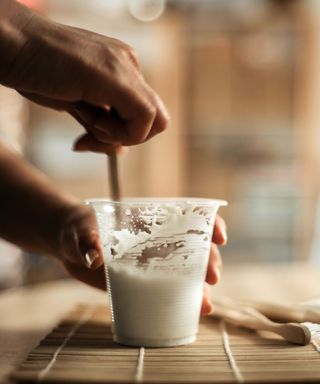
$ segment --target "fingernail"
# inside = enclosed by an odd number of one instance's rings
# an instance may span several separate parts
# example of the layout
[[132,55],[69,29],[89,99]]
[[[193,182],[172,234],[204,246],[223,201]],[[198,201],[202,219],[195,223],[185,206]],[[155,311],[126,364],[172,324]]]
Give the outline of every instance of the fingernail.
[[222,239],[223,239],[222,245],[225,245],[226,244],[228,239],[227,238],[227,234],[225,230],[222,230],[221,235],[222,235]]
[[201,315],[204,316],[208,315],[212,312],[213,308],[213,306],[211,302],[212,301],[206,300],[205,299],[202,303],[201,311]]
[[93,264],[95,260],[99,258],[99,253],[94,249],[90,249],[85,255],[85,261],[87,268],[91,269],[92,265]]
[[220,268],[216,267],[215,269],[214,267],[214,272],[216,276],[217,283],[219,282],[221,277],[221,273]]

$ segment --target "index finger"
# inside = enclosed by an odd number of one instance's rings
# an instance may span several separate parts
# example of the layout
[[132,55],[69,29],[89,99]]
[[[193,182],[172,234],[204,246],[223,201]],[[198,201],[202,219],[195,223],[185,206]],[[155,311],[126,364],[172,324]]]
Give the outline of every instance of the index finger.
[[169,115],[160,97],[141,79],[136,85],[134,89],[123,86],[118,88],[112,97],[110,105],[114,108],[124,124],[124,129],[121,130],[121,144],[126,146],[138,144],[147,140],[166,129],[169,119]]
[[91,88],[85,93],[83,101],[94,106],[102,108],[107,106],[117,112],[121,126],[112,127],[109,120],[104,121],[103,114],[97,122],[100,130],[104,129],[111,131],[111,136],[119,138],[121,142],[119,144],[127,146],[142,143],[156,134],[162,132],[166,127],[169,120],[169,115],[161,99],[149,86],[144,80],[140,72],[127,70],[126,74],[120,78],[114,77],[111,82],[110,79],[104,77],[99,79],[99,87],[94,89],[94,92]]

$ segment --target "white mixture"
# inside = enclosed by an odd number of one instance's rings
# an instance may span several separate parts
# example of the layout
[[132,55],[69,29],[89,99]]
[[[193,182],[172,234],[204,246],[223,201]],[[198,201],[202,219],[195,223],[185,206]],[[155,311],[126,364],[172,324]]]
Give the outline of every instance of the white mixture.
[[127,345],[148,346],[171,346],[185,344],[194,341],[197,333],[202,297],[202,292],[211,241],[214,213],[205,214],[192,206],[185,210],[180,207],[170,207],[163,212],[150,213],[142,223],[138,222],[136,227],[113,232],[113,237],[104,242],[106,263],[108,267],[108,287],[112,302],[113,330],[116,341]]
[[114,333],[117,341],[121,343],[143,346],[168,346],[184,344],[194,341],[198,327],[203,285],[203,280],[197,276],[194,280],[191,275],[181,276],[159,272],[140,272],[120,267],[122,268],[108,268],[109,276],[112,289],[112,298],[114,322]]

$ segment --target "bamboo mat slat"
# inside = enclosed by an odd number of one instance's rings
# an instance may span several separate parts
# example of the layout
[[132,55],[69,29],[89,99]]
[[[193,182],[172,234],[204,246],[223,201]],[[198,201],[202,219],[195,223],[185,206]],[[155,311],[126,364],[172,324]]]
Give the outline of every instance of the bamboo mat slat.
[[247,330],[233,327],[222,322],[218,322],[212,318],[205,318],[201,320],[197,342],[187,346],[171,348],[151,348],[141,349],[117,345],[112,340],[109,315],[107,307],[82,305],[65,318],[29,355],[26,360],[12,375],[13,380],[23,383],[32,382],[55,383],[167,383],[267,383],[320,382],[320,354],[313,345],[297,346],[289,344],[279,337],[266,333],[257,334]]

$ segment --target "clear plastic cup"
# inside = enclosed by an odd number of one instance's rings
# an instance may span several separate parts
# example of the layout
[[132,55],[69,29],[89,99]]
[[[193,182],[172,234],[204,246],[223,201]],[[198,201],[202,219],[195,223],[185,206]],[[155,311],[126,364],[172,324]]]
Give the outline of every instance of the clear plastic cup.
[[221,200],[185,198],[181,199],[137,199],[114,202],[103,199],[95,199],[87,200],[87,204],[91,205],[95,212],[104,249],[105,266],[112,320],[112,329],[115,341],[121,344],[134,346],[161,347],[184,345],[193,342],[196,338],[201,308],[203,288],[208,262],[212,234],[215,217],[219,207],[228,204]]

